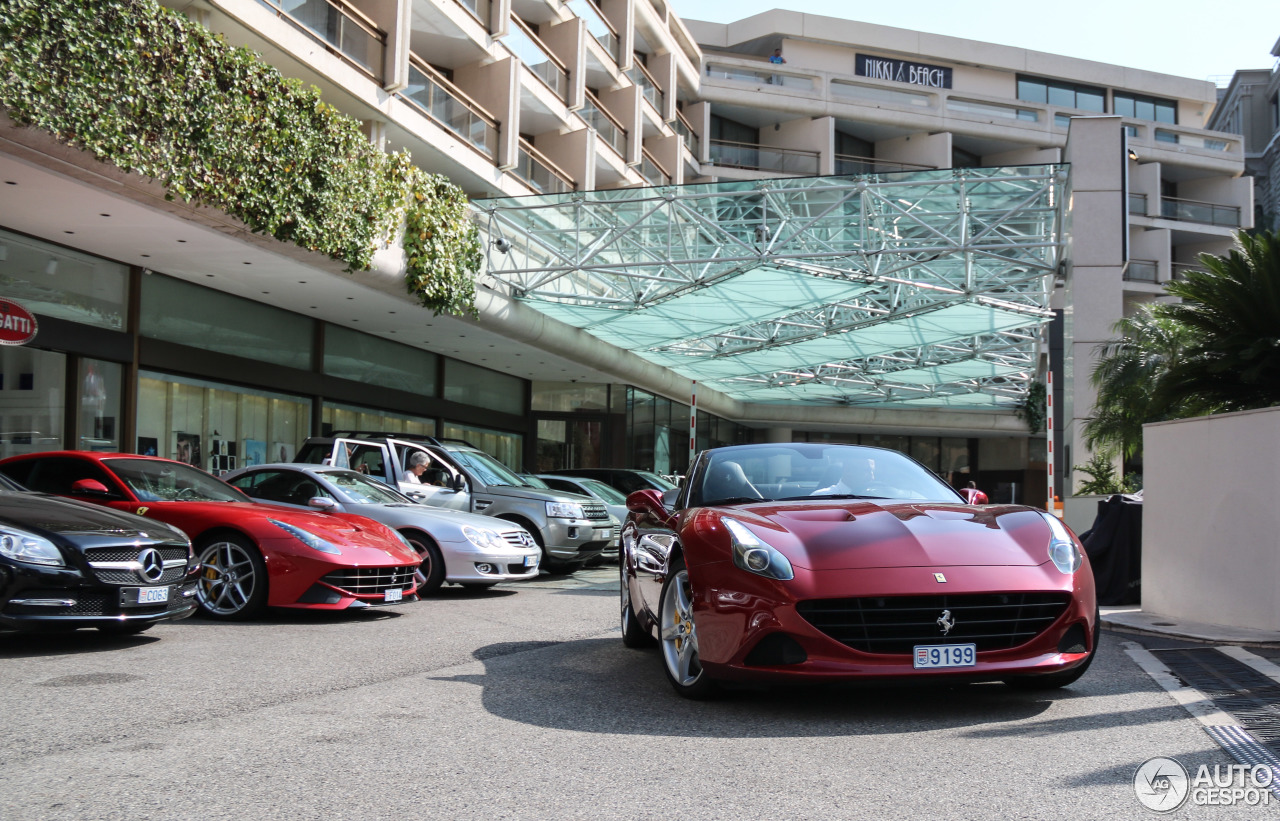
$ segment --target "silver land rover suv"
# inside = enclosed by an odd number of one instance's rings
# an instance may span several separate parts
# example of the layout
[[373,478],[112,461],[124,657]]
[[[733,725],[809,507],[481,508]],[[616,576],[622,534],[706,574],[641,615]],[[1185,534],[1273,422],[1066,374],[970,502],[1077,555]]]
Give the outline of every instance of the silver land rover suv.
[[[332,436],[308,438],[294,461],[353,468],[396,487],[422,503],[474,512],[518,523],[533,535],[543,552],[542,567],[553,572],[572,572],[604,552],[617,550],[619,523],[611,517],[603,503],[581,495],[532,487],[500,461],[464,440],[370,431],[336,431]],[[417,482],[407,480],[411,456],[424,453],[427,465]]]

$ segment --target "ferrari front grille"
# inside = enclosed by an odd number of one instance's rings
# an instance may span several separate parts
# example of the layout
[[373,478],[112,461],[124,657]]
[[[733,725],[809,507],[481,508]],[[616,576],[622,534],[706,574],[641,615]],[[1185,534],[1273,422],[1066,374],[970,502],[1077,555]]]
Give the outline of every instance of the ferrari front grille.
[[1071,599],[1067,593],[997,593],[899,597],[876,597],[808,600],[798,603],[797,610],[813,626],[836,641],[861,652],[885,654],[911,654],[915,645],[934,644],[974,643],[978,652],[1007,649],[1024,644],[1042,632],[1061,616]]
[[359,595],[381,595],[391,589],[403,589],[413,584],[414,570],[413,566],[399,566],[395,567],[370,567],[348,568],[331,572],[323,577],[320,581],[354,596]]

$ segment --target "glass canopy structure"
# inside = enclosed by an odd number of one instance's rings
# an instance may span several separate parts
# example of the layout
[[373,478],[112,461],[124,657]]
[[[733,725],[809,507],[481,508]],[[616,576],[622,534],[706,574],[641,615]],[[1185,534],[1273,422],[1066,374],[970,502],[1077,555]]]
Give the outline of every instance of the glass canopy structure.
[[861,176],[790,178],[598,191],[475,201],[488,259],[488,274],[516,298],[552,317],[742,401],[901,406],[1011,407],[1022,400],[1036,372],[1043,327],[1052,316],[1048,303],[1063,247],[1065,165],[971,168]]

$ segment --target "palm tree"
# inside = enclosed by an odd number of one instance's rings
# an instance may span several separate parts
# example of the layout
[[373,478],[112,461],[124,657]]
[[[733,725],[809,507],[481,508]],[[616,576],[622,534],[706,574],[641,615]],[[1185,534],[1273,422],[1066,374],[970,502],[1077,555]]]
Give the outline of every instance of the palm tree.
[[1186,416],[1184,404],[1157,388],[1172,366],[1179,362],[1192,337],[1183,326],[1155,314],[1155,305],[1143,305],[1137,314],[1120,320],[1115,327],[1119,338],[1105,344],[1091,380],[1097,391],[1094,416],[1087,421],[1083,430],[1089,449],[1118,454],[1128,461],[1141,452],[1143,424]]
[[1280,234],[1271,230],[1237,234],[1238,247],[1225,256],[1202,254],[1199,260],[1206,270],[1189,272],[1184,280],[1166,284],[1166,292],[1183,300],[1179,303],[1147,304],[1136,314],[1117,323],[1118,338],[1104,345],[1091,379],[1098,392],[1094,415],[1083,428],[1088,447],[1119,453],[1129,460],[1141,452],[1142,424],[1206,414],[1280,405]]
[[1161,388],[1185,398],[1194,412],[1235,411],[1280,405],[1280,233],[1264,231],[1251,235],[1242,232],[1237,238],[1238,246],[1226,256],[1200,255],[1204,271],[1191,271],[1183,281],[1168,283],[1167,292],[1182,299],[1182,303],[1161,305],[1158,314],[1187,328],[1195,339],[1178,362],[1172,364]]

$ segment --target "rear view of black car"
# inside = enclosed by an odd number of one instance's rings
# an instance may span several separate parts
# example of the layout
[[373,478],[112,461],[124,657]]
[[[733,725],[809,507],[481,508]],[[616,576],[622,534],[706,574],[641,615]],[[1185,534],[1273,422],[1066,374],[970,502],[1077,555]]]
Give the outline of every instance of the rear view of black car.
[[114,634],[140,633],[157,622],[184,618],[194,612],[197,565],[189,540],[178,530],[157,521],[26,490],[0,476],[0,630],[50,630],[92,627]]

